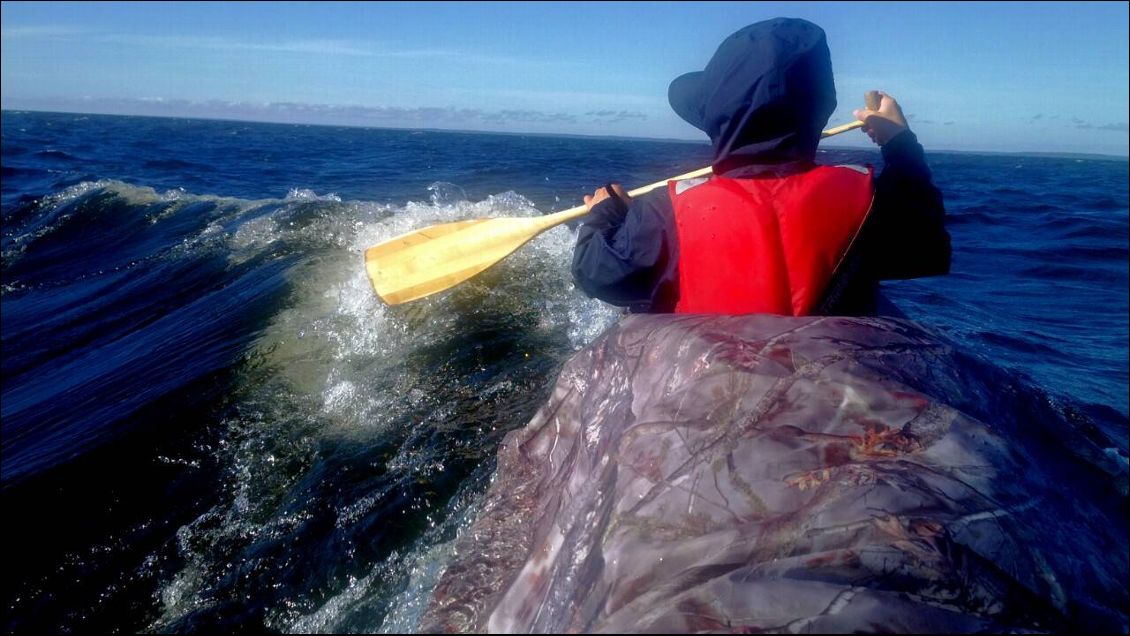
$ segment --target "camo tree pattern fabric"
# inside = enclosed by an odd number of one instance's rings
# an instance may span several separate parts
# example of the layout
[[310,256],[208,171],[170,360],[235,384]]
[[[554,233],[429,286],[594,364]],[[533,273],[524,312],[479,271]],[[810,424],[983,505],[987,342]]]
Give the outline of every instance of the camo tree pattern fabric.
[[959,632],[1025,630],[1125,631],[1127,623],[1127,479],[1125,463],[1105,452],[1105,441],[1080,420],[990,364],[954,350],[940,337],[906,320],[882,318],[817,318],[637,315],[626,318],[566,364],[548,401],[526,428],[510,432],[499,452],[498,469],[479,518],[458,540],[457,554],[439,583],[419,631],[555,633],[570,632]]

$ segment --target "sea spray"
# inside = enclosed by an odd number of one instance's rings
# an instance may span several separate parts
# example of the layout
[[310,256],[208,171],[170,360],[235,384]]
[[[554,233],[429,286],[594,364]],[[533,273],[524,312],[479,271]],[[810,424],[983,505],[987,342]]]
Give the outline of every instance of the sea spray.
[[[236,261],[280,241],[284,252],[301,244],[314,252],[289,271],[290,299],[254,342],[252,356],[271,374],[253,373],[227,425],[227,493],[217,506],[183,529],[179,550],[186,567],[162,591],[163,612],[154,629],[185,627],[211,596],[227,597],[255,583],[224,583],[242,564],[249,579],[289,565],[249,557],[266,547],[306,541],[350,544],[389,522],[390,509],[429,529],[386,550],[359,545],[320,556],[350,574],[320,578],[303,598],[266,602],[267,624],[289,631],[376,628],[390,611],[390,625],[402,626],[418,617],[450,541],[489,478],[492,442],[538,405],[562,360],[620,317],[619,311],[590,299],[574,288],[568,269],[574,232],[563,226],[548,231],[480,277],[446,293],[402,306],[386,307],[375,294],[360,263],[365,247],[423,226],[462,219],[540,214],[528,200],[510,191],[476,202],[434,196],[430,203],[410,202],[402,208],[322,199],[313,194],[287,197],[288,204],[242,225],[229,236],[231,254]],[[436,485],[451,473],[467,475],[454,495],[436,495]],[[327,493],[315,483],[332,475],[350,485]],[[303,210],[313,200],[327,207]]]

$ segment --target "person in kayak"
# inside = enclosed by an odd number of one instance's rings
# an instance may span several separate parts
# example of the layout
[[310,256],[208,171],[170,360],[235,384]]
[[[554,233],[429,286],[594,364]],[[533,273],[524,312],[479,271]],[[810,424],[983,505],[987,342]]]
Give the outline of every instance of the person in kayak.
[[669,103],[679,116],[707,134],[713,146],[712,177],[676,182],[631,200],[618,184],[610,184],[583,198],[590,211],[579,229],[571,268],[576,282],[586,294],[634,312],[721,313],[773,313],[789,315],[871,315],[877,312],[879,280],[937,276],[949,272],[951,250],[942,195],[932,182],[923,151],[895,99],[882,92],[878,110],[855,110],[870,138],[880,146],[885,166],[876,179],[870,169],[857,166],[820,166],[814,162],[820,134],[837,105],[830,56],[823,29],[803,19],[778,18],[749,25],[725,39],[703,71],[680,75],[669,86]]

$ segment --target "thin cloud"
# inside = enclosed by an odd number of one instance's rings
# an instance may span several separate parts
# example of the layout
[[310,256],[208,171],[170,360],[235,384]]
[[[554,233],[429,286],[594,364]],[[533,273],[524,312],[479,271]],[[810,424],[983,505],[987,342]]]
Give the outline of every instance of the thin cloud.
[[450,48],[409,48],[403,49],[381,48],[368,41],[334,38],[306,39],[278,41],[256,41],[217,36],[197,35],[161,35],[130,33],[106,33],[96,34],[88,30],[64,25],[27,25],[29,26],[3,27],[2,34],[5,39],[17,39],[70,37],[85,35],[98,42],[117,45],[205,50],[361,57],[396,59],[443,60],[455,63],[518,67],[560,67],[568,64],[559,60],[538,60],[521,57],[483,55]]
[[504,110],[497,112],[502,120],[509,123],[576,123],[576,116],[562,113],[554,113],[532,110]]
[[5,39],[58,38],[63,37],[86,36],[97,42],[133,46],[182,48],[216,50],[333,55],[369,56],[396,54],[410,55],[414,52],[385,52],[373,49],[368,43],[342,39],[314,39],[274,42],[254,42],[214,36],[166,35],[96,33],[86,29],[65,25],[27,25],[29,26],[4,27],[0,32]]
[[139,46],[254,52],[287,53],[325,55],[360,56],[374,56],[379,53],[365,44],[349,40],[333,39],[316,39],[279,42],[252,42],[212,36],[161,36],[132,34],[105,35],[98,39],[103,42]]
[[[439,127],[461,127],[492,126],[498,128],[533,125],[561,124],[572,125],[581,123],[581,117],[565,112],[522,109],[485,110],[476,108],[371,106],[301,103],[297,102],[250,102],[219,100],[194,101],[160,96],[148,96],[142,98],[120,99],[103,99],[85,98],[55,101],[49,108],[95,113],[241,119],[293,123],[315,123],[382,126]],[[626,112],[629,118],[637,116]],[[616,116],[626,113],[617,111]]]
[[1127,122],[1118,123],[1106,124],[1095,127],[1100,130],[1105,130],[1123,132],[1130,132],[1130,126]]
[[906,119],[910,122],[917,124],[930,125],[934,125],[938,123],[934,120],[926,119],[918,119],[916,114],[910,113],[906,115]]
[[547,91],[520,89],[504,89],[500,90],[477,91],[462,90],[458,92],[471,94],[477,97],[488,94],[492,97],[503,99],[524,100],[534,100],[558,103],[605,104],[627,105],[646,108],[661,105],[664,110],[668,110],[665,99],[653,95],[645,96],[621,93],[604,93],[577,91]]
[[1074,124],[1074,128],[1084,130],[1097,130],[1121,132],[1128,132],[1130,126],[1126,122],[1097,125],[1087,122],[1078,118],[1072,118],[1072,123]]
[[574,63],[563,60],[548,60],[522,57],[499,56],[476,54],[454,49],[406,49],[402,50],[376,50],[370,55],[380,58],[422,60],[440,60],[446,63],[453,64],[476,65],[498,67],[502,66],[514,68],[532,68],[541,69],[552,68],[559,69],[576,66]]
[[44,38],[67,37],[88,33],[86,31],[76,27],[61,25],[29,25],[25,26],[7,27],[0,28],[0,36],[6,39],[27,38]]
[[482,55],[456,49],[438,48],[409,48],[403,49],[381,48],[369,42],[346,39],[310,39],[272,42],[252,41],[214,36],[126,34],[102,35],[97,41],[132,46],[192,49],[207,51],[230,51],[254,53],[269,53],[407,60],[439,60],[445,63],[499,67],[503,66],[515,68],[561,68],[572,64],[556,60],[540,60],[521,57]]
[[[1069,121],[1072,127],[1079,130],[1099,130],[1121,132],[1128,132],[1129,127],[1127,122],[1117,123],[1111,123],[1100,125],[1096,125],[1086,121],[1078,117],[1071,117]],[[1028,120],[1029,123],[1034,124],[1045,118],[1044,114],[1040,113],[1035,115]],[[1045,117],[1049,121],[1060,119],[1057,114]]]
[[629,120],[635,119],[643,121],[648,119],[647,115],[641,111],[613,110],[603,110],[585,112],[585,117],[596,123],[606,124],[617,123]]

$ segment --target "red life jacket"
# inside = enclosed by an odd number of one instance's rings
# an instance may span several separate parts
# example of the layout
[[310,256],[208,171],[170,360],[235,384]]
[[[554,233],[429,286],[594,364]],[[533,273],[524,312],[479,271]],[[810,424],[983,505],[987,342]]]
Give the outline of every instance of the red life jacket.
[[679,299],[674,310],[678,313],[718,313],[729,314],[768,313],[799,316],[809,314],[821,300],[833,276],[868,216],[873,198],[871,168],[819,166],[806,172],[779,178],[731,179],[715,176],[706,182],[683,190],[674,180],[668,186],[674,206],[679,245]]

